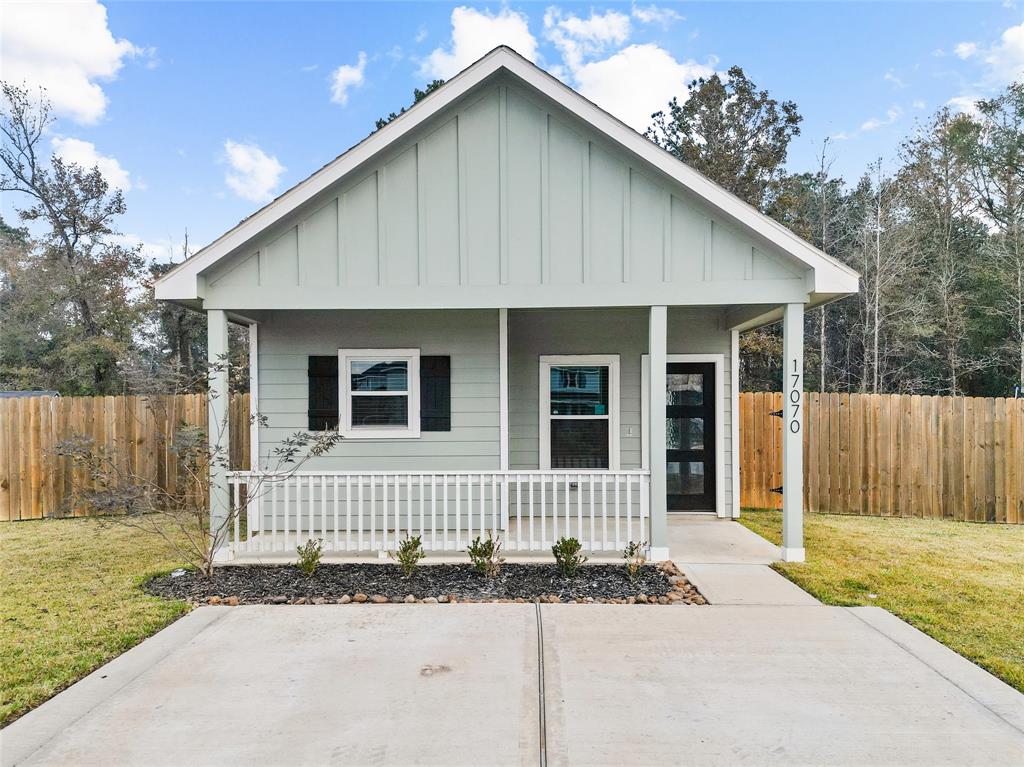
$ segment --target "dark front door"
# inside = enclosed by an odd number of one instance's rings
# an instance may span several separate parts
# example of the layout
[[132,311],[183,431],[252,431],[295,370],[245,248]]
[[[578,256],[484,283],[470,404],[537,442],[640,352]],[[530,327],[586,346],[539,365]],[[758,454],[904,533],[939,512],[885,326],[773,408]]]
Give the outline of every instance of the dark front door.
[[667,368],[666,412],[667,508],[671,511],[715,511],[715,409],[714,394],[716,388],[714,363],[668,363]]

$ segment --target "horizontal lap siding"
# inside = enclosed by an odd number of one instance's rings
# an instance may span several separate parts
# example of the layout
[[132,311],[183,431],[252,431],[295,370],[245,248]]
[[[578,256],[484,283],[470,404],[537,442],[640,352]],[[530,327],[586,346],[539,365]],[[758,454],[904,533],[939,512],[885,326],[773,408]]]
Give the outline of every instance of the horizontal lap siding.
[[[513,310],[509,312],[509,381],[510,465],[512,469],[537,469],[539,464],[539,356],[544,355],[589,354],[618,354],[620,359],[620,468],[640,469],[642,436],[641,401],[641,356],[647,352],[648,311],[644,309],[565,309],[561,310]],[[668,315],[668,353],[673,354],[724,354],[723,383],[724,400],[722,432],[724,439],[724,484],[726,509],[732,503],[731,352],[729,331],[720,328],[720,313],[716,310],[691,310],[670,308]]]
[[380,470],[485,470],[498,468],[498,318],[495,310],[425,311],[341,311],[271,312],[261,321],[259,340],[259,411],[268,421],[260,431],[261,465],[267,466],[267,455],[288,436],[307,429],[307,358],[311,355],[335,355],[339,348],[420,348],[421,354],[451,356],[452,406],[452,430],[448,432],[423,432],[419,439],[343,440],[326,456],[309,460],[301,469],[312,471]]

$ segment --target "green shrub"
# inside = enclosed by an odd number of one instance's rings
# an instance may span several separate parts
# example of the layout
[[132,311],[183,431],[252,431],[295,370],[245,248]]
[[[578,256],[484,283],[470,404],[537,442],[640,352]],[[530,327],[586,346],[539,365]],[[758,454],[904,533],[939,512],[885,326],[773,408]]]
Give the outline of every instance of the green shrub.
[[406,578],[410,577],[414,571],[418,563],[425,555],[422,545],[420,536],[406,537],[406,539],[399,543],[397,551],[392,556],[397,562],[403,573]]
[[478,535],[468,547],[467,551],[474,569],[479,573],[490,578],[496,577],[499,573],[501,566],[504,562],[504,558],[500,555],[501,541],[492,537],[492,533],[488,531],[487,541],[482,541]]
[[551,547],[559,573],[566,577],[572,577],[581,565],[587,561],[588,557],[580,555],[582,544],[575,538],[568,538],[562,537]]
[[623,557],[626,561],[626,568],[628,577],[631,582],[635,581],[642,567],[646,561],[646,542],[636,542],[630,541],[625,548],[623,552]]
[[312,575],[315,571],[320,563],[321,555],[322,539],[318,539],[314,540],[307,540],[306,544],[296,547],[298,558],[297,567],[307,577]]

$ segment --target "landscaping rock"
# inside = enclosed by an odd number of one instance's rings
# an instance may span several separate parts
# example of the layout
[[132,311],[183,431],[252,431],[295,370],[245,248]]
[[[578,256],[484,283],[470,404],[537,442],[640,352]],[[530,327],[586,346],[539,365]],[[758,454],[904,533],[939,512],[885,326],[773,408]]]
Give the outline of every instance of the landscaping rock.
[[207,604],[212,605],[219,605],[222,601],[221,597],[215,595],[207,597]]
[[365,603],[368,599],[367,595],[362,593],[356,593],[353,597],[353,601],[359,603]]
[[414,595],[410,594],[404,598],[404,603],[411,604],[409,603],[414,603],[417,601]]
[[238,596],[232,596],[223,601],[225,605],[232,606],[238,606],[240,602]]
[[422,600],[422,604],[438,604],[439,600],[434,597],[427,597]]
[[347,604],[353,601],[351,595],[346,594],[338,599],[338,604]]
[[384,604],[389,601],[387,597],[379,594],[376,594],[370,597],[370,601],[375,604]]

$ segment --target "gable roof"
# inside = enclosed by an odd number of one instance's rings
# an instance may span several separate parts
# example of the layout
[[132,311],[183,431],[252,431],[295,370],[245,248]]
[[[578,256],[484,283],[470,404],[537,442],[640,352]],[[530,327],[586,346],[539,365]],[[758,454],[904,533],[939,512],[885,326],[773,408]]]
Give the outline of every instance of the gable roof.
[[700,198],[714,210],[760,237],[813,270],[815,281],[807,286],[809,292],[818,294],[823,300],[857,292],[859,276],[856,271],[826,254],[698,172],[508,47],[500,45],[393,120],[284,193],[164,275],[156,283],[156,298],[185,301],[200,299],[198,276],[220,260],[232,254],[262,232],[411,132],[481,83],[503,70],[545,95],[616,143],[656,168]]

